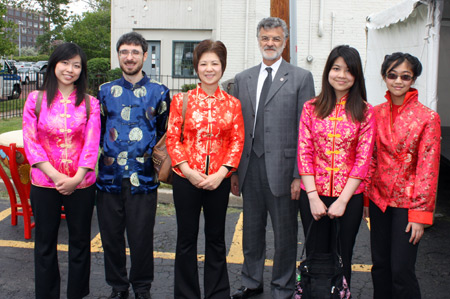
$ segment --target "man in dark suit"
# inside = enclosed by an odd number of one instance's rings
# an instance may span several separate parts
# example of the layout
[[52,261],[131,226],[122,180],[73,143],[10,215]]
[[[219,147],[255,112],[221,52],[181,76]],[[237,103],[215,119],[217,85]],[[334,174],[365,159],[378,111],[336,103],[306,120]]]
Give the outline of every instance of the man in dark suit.
[[275,250],[271,284],[272,298],[291,298],[294,290],[298,224],[297,219],[298,210],[297,202],[300,192],[300,177],[298,173],[296,158],[299,120],[303,104],[314,96],[314,81],[310,72],[287,63],[281,56],[288,37],[288,30],[285,22],[278,18],[269,17],[260,21],[257,28],[257,36],[262,57],[262,63],[238,74],[235,78],[233,95],[241,101],[244,119],[246,140],[237,175],[232,176],[232,193],[238,195],[242,190],[243,198],[243,244],[244,262],[242,270],[242,286],[231,298],[248,298],[263,292],[263,274],[265,258],[265,240],[267,217],[269,212],[274,232]]

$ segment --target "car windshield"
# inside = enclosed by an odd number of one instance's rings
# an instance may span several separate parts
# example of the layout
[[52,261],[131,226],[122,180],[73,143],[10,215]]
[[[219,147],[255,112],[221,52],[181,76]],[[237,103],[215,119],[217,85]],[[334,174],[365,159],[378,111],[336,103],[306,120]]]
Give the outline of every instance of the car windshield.
[[29,72],[31,70],[28,68],[23,67],[25,68],[20,68],[18,71],[18,72],[23,73]]

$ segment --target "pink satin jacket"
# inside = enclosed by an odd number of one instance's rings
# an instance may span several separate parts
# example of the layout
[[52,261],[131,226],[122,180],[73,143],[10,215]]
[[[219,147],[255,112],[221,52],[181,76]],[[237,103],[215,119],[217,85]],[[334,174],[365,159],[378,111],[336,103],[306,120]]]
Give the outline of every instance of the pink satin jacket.
[[[374,144],[375,122],[373,107],[368,103],[363,122],[353,122],[345,111],[346,95],[338,102],[330,115],[323,119],[318,118],[314,112],[313,99],[305,103],[301,116],[299,130],[298,157],[298,167],[300,175],[314,175],[316,187],[319,195],[335,197],[339,197],[347,182],[348,178],[364,179],[368,171]],[[364,183],[361,183],[354,194],[362,193],[364,189]]]
[[365,205],[368,206],[368,199],[372,200],[383,212],[388,206],[409,209],[408,216],[410,222],[432,224],[439,171],[440,147],[441,128],[439,115],[418,101],[418,93],[416,89],[411,89],[406,95],[403,104],[399,109],[399,113],[393,122],[391,108],[392,103],[389,91],[386,95],[388,102],[378,105],[374,108],[377,125],[375,149],[368,175],[366,179]]
[[75,108],[76,96],[76,90],[65,100],[59,90],[50,108],[47,107],[46,91],[43,95],[41,109],[38,121],[35,112],[38,91],[30,93],[25,104],[23,116],[23,129],[24,147],[27,158],[31,165],[31,180],[33,185],[44,187],[55,188],[53,181],[39,169],[33,166],[37,163],[48,161],[58,171],[71,177],[75,175],[79,167],[84,167],[90,169],[77,188],[87,188],[96,182],[95,168],[98,154],[100,135],[100,112],[98,99],[90,97],[91,108],[89,120],[86,119],[86,108],[84,100],[79,106]]

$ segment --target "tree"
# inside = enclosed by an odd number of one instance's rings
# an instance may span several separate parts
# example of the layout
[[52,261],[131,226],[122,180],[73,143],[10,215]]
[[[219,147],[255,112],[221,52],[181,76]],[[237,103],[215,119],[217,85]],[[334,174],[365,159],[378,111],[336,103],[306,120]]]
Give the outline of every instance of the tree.
[[12,21],[5,21],[5,16],[7,16],[7,9],[6,5],[2,2],[0,2],[0,13],[2,17],[0,17],[0,55],[9,55],[13,53],[16,47],[15,43],[13,41],[16,35],[16,31],[17,25]]
[[43,35],[38,36],[36,44],[39,48],[39,52],[42,54],[50,54],[54,48],[57,41],[62,39],[62,32],[64,27],[68,21],[68,12],[65,7],[71,0],[36,0],[32,1],[28,0],[16,0],[11,2],[15,2],[15,5],[24,9],[37,12],[42,13],[49,19],[48,23],[44,23],[44,27],[47,28]]
[[82,17],[76,17],[70,26],[63,30],[63,36],[64,40],[76,43],[84,50],[87,56],[88,60],[94,58],[110,58],[110,38],[111,36],[110,31],[111,23],[110,18],[111,14],[109,5],[107,9],[101,9],[97,11],[83,13]]

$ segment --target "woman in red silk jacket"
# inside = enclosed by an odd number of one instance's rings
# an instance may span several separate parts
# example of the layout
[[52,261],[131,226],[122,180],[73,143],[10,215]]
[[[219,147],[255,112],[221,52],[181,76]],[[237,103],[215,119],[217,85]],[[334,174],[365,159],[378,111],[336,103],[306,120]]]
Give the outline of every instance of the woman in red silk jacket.
[[[171,104],[166,144],[175,174],[173,181],[173,193],[177,222],[177,239],[175,265],[175,277],[174,298],[201,298],[197,261],[197,242],[200,213],[203,209],[205,238],[204,298],[230,298],[230,289],[226,263],[225,230],[225,220],[231,186],[230,180],[231,172],[236,170],[239,164],[244,144],[244,125],[240,101],[219,88],[218,83],[225,69],[227,52],[223,43],[219,41],[203,40],[194,50],[193,64],[201,82],[195,89],[188,92],[188,101],[183,130],[182,123],[183,94],[175,95]],[[179,140],[182,132],[184,140]]]
[[432,224],[439,169],[440,147],[440,119],[438,114],[425,106],[418,101],[418,91],[411,86],[420,74],[422,69],[421,63],[416,57],[402,53],[395,53],[386,56],[382,66],[381,73],[388,89],[386,96],[388,102],[375,106],[375,115],[377,123],[376,143],[366,186],[365,199],[365,215],[370,216],[371,230],[371,247],[373,264],[372,273],[375,299],[382,298],[408,299],[421,298],[419,285],[415,273],[415,264],[419,242],[424,232],[424,224]]

